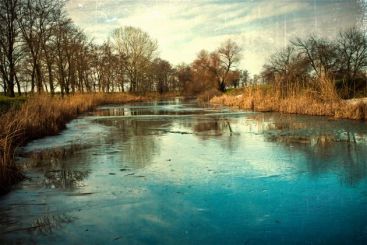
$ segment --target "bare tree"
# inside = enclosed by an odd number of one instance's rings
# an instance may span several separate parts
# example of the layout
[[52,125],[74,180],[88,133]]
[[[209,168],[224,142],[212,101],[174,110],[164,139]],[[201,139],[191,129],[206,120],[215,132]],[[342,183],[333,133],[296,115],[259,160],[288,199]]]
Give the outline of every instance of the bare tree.
[[[43,24],[44,28],[45,27],[43,35],[41,39],[41,60],[47,71],[43,73],[45,77],[43,82],[46,82],[46,73],[48,80],[48,85],[50,89],[51,94],[55,94],[55,88],[56,86],[55,81],[56,73],[55,75],[56,65],[56,47],[55,42],[57,31],[57,26],[59,22],[64,18],[65,20],[63,6],[64,8],[63,2],[58,0],[52,4],[50,3],[49,9],[46,16],[47,23]],[[45,83],[46,91],[47,87]]]
[[125,67],[126,73],[130,83],[130,92],[137,92],[142,85],[141,83],[145,80],[146,73],[149,68],[150,63],[155,56],[155,53],[158,47],[156,41],[151,39],[151,37],[145,32],[138,28],[129,26],[115,29],[112,34],[113,44],[115,49],[118,53],[121,58],[125,59],[123,63]]
[[68,63],[66,55],[64,51],[67,49],[68,45],[68,37],[70,30],[72,27],[72,23],[70,19],[61,19],[57,21],[57,24],[54,30],[55,32],[54,36],[55,35],[54,39],[56,56],[57,78],[58,83],[60,87],[60,92],[63,97],[64,93],[69,93],[69,88],[67,80],[67,71]]
[[354,27],[344,32],[341,32],[337,41],[339,45],[338,55],[340,55],[341,69],[345,74],[349,80],[357,77],[358,73],[367,67],[367,41],[366,34],[360,30]]
[[174,69],[176,70],[175,75],[177,78],[178,84],[177,86],[180,91],[184,91],[186,94],[188,91],[188,85],[192,83],[193,77],[191,69],[192,68],[188,65],[184,64],[180,64]]
[[322,75],[327,74],[333,73],[335,68],[338,61],[337,56],[337,47],[334,43],[329,41],[325,39],[319,38],[315,36],[311,36],[304,40],[298,38],[291,42],[298,50],[300,55],[303,55],[307,59],[314,71],[317,77],[321,77]]
[[229,39],[222,43],[221,45],[217,51],[217,52],[219,59],[220,64],[219,69],[216,73],[216,74],[218,81],[218,88],[219,90],[224,92],[226,88],[226,85],[228,81],[228,76],[232,68],[240,61],[241,57],[241,49],[238,45],[238,44],[233,41]]
[[268,63],[264,65],[263,71],[261,75],[267,82],[271,82],[280,93],[280,96],[284,97],[289,95],[289,94],[298,92],[300,89],[304,88],[308,80],[309,76],[308,76],[310,64],[308,59],[304,55],[300,55],[295,51],[297,51],[294,46],[287,46],[287,47],[272,55],[270,58]]
[[[340,32],[339,37],[337,40],[338,46],[339,67],[338,76],[341,76],[347,88],[347,93],[346,91],[348,97],[356,94],[356,83],[358,79],[364,80],[365,76],[364,72],[367,66],[367,38],[365,33],[359,29],[355,27],[349,29],[344,32]],[[365,89],[367,89],[367,81],[365,85]],[[353,93],[349,92],[350,89]]]
[[107,41],[108,42],[102,43],[104,44],[99,47],[98,68],[98,72],[100,73],[98,77],[99,79],[99,85],[100,89],[98,90],[105,92],[113,92],[116,86],[117,71],[118,65],[118,59],[117,55],[113,54],[112,50],[111,43]]
[[194,95],[209,90],[213,88],[217,88],[217,73],[219,69],[219,60],[218,56],[213,53],[209,54],[206,50],[201,50],[198,54],[196,59],[192,62],[191,67],[191,71],[192,79],[190,83],[186,85],[186,92]]
[[172,69],[171,64],[167,61],[160,58],[156,58],[152,63],[152,70],[154,77],[156,90],[161,94],[169,91],[169,85],[170,77],[172,74]]
[[[224,92],[229,82],[229,76],[232,72],[231,69],[240,61],[241,57],[241,49],[236,43],[229,39],[228,39],[215,51],[210,53],[210,54],[205,51],[201,51],[198,55],[197,59],[193,63],[194,70],[200,68],[201,72],[206,75],[206,79],[207,83],[215,82],[217,90]],[[209,72],[211,75],[205,74]],[[197,74],[201,77],[203,75]],[[209,77],[213,75],[215,77]]]
[[21,7],[22,18],[17,19],[22,33],[22,37],[25,45],[25,49],[31,58],[32,62],[31,92],[35,92],[35,86],[40,94],[44,90],[43,83],[44,75],[42,72],[41,53],[49,38],[51,37],[50,30],[55,23],[55,15],[59,15],[60,10],[63,6],[62,1],[44,0],[23,0]]
[[248,70],[242,70],[240,73],[240,86],[244,87],[248,85],[250,76]]
[[20,4],[19,0],[2,0],[0,3],[0,54],[1,56],[0,69],[4,83],[4,90],[8,96],[13,97],[15,96],[14,89],[14,85],[16,81],[16,65],[20,58],[19,48],[17,47],[17,43],[19,35],[19,27],[17,21],[19,17],[19,12]]

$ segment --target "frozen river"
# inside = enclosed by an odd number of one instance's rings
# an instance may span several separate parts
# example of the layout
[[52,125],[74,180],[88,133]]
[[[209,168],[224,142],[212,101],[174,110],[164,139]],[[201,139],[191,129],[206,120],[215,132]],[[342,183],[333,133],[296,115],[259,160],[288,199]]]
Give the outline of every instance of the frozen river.
[[177,99],[170,101],[101,107],[70,122],[65,130],[59,135],[33,141],[21,150],[21,157],[18,161],[30,178],[16,186],[12,192],[0,198],[0,243],[73,244],[281,244],[364,244],[367,239],[367,123],[353,121],[335,121],[322,117],[316,117],[235,111],[223,108],[209,108],[200,106],[194,102]]

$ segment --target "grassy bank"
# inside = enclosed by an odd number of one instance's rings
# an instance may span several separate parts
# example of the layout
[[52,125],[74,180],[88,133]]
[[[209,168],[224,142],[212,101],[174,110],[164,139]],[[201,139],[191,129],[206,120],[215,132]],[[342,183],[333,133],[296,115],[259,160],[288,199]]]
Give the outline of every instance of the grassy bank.
[[214,97],[210,100],[210,104],[221,105],[262,112],[277,112],[308,115],[327,116],[335,118],[339,118],[359,120],[367,120],[367,104],[365,101],[356,99],[354,100],[342,100],[332,96],[327,96],[318,94],[311,91],[304,91],[295,95],[291,95],[283,98],[271,87],[263,85],[245,87],[236,93],[232,91],[230,94],[226,94]]
[[48,95],[30,97],[20,106],[0,115],[0,194],[8,191],[12,184],[16,183],[24,178],[15,163],[15,151],[18,146],[24,144],[30,140],[50,135],[55,135],[65,128],[66,123],[77,116],[81,113],[91,110],[99,105],[106,104],[118,104],[136,101],[140,101],[144,99],[143,97],[119,93],[121,94],[81,94],[69,96],[64,98],[47,96]]

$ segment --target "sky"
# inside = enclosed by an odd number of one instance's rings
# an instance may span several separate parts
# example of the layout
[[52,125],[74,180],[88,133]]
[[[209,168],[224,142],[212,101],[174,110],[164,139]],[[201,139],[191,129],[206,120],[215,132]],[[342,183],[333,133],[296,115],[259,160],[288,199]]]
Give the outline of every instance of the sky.
[[246,69],[253,75],[259,73],[263,65],[271,54],[284,47],[295,37],[302,37],[313,34],[332,39],[342,30],[355,25],[363,26],[362,23],[366,20],[364,8],[367,0],[352,0],[346,1],[332,0],[181,0],[69,0],[66,5],[67,15],[97,43],[102,43],[109,38],[113,29],[123,26],[132,26],[140,28],[158,41],[160,57],[169,61],[175,65],[183,62],[190,63],[194,60],[199,51],[203,49],[213,51],[223,42],[229,38],[237,42],[242,48],[242,59],[237,68]]

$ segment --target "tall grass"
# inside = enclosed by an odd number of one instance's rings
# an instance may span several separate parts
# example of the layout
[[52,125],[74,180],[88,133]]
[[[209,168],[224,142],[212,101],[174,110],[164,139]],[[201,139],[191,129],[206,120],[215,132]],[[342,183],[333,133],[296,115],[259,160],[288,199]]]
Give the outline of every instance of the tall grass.
[[277,89],[269,85],[257,85],[246,87],[240,95],[225,95],[215,97],[209,102],[213,104],[224,105],[244,109],[263,112],[276,112],[323,116],[327,116],[336,118],[340,118],[360,120],[367,120],[367,102],[352,102],[348,100],[341,100],[338,95],[333,85],[333,81],[325,77],[319,80],[319,89],[304,89],[283,98],[282,97]]
[[33,139],[39,138],[44,136],[56,134],[65,128],[66,123],[81,113],[88,111],[101,104],[116,104],[134,101],[142,101],[142,97],[125,94],[80,94],[69,96],[64,98],[58,97],[52,97],[47,95],[31,97],[18,109],[13,109],[0,116],[0,193],[6,192],[10,186],[23,178],[23,176],[20,172],[14,161],[15,151],[18,146],[27,142]]
[[24,177],[15,164],[14,159],[15,150],[19,143],[17,140],[20,136],[22,132],[21,125],[17,121],[12,119],[8,114],[1,122],[0,141],[0,194],[7,192],[9,187],[13,184],[23,179]]

